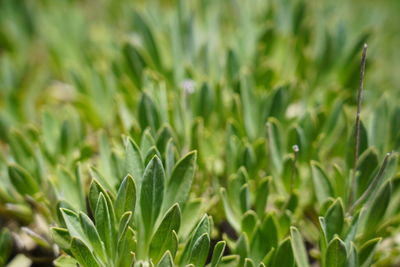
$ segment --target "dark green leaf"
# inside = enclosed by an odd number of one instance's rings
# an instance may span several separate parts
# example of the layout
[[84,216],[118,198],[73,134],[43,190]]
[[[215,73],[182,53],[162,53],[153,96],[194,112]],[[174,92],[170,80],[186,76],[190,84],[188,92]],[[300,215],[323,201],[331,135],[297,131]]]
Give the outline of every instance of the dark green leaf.
[[365,230],[367,235],[372,235],[375,231],[376,227],[378,227],[380,222],[383,220],[386,212],[386,210],[389,204],[392,192],[392,188],[391,181],[389,181],[384,184],[383,188],[381,188],[378,194],[372,202],[367,214]]
[[381,240],[381,238],[377,238],[367,241],[365,244],[364,243],[360,249],[358,258],[360,266],[364,267],[371,266],[372,261],[375,254],[375,251],[377,246]]
[[139,107],[138,112],[139,122],[142,129],[147,129],[145,128],[150,127],[151,131],[154,133],[159,129],[160,125],[160,116],[155,104],[149,94],[145,93],[143,93],[141,98],[139,102]]
[[164,253],[165,251],[170,250],[169,244],[174,241],[170,239],[174,237],[172,235],[171,237],[172,231],[178,232],[180,224],[180,219],[181,215],[179,206],[180,205],[176,204],[170,208],[167,212],[160,224],[153,237],[150,244],[150,251],[149,253],[154,262],[157,262]]
[[328,242],[333,238],[335,234],[339,235],[340,236],[341,235],[344,223],[344,210],[343,205],[341,199],[337,199],[329,208],[326,213],[325,218],[326,227],[327,241]]
[[195,266],[204,266],[205,263],[209,252],[210,242],[209,233],[205,233],[199,237],[195,242],[191,250],[191,254],[189,259],[189,263],[193,264]]
[[285,266],[289,267],[294,266],[295,261],[294,260],[293,252],[292,251],[290,238],[287,238],[283,241],[282,241],[277,250],[274,256],[273,262],[272,266],[277,266],[281,267]]
[[225,250],[226,242],[224,241],[219,241],[215,246],[213,252],[211,260],[210,267],[215,267],[219,266],[219,264],[221,260],[223,254]]
[[325,262],[325,266],[328,267],[344,267],[346,263],[347,256],[345,244],[337,237],[335,237],[328,245],[326,253]]

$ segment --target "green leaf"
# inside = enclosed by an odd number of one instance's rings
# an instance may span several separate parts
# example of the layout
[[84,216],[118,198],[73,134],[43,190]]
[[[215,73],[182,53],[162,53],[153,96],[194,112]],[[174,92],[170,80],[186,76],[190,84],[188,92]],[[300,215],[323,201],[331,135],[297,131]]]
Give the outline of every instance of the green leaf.
[[210,87],[208,83],[203,83],[197,98],[196,108],[196,112],[198,116],[202,116],[205,121],[206,122],[207,122],[209,117],[213,110],[214,104],[214,96],[212,88]]
[[8,258],[10,255],[13,243],[12,237],[10,232],[7,228],[3,228],[0,234],[0,261],[2,258],[5,262],[9,259]]
[[108,206],[105,198],[103,194],[101,192],[100,194],[97,203],[95,211],[95,216],[96,228],[99,234],[105,245],[108,256],[111,257],[113,256],[114,247],[115,245],[113,241],[113,235],[114,231],[111,220]]
[[174,241],[170,239],[174,236],[171,237],[172,231],[178,232],[180,225],[180,220],[181,214],[180,209],[178,204],[173,205],[167,212],[158,228],[152,238],[150,245],[150,256],[154,262],[158,262],[158,261],[165,251],[169,250],[169,244]]
[[231,204],[228,199],[227,193],[225,188],[220,188],[220,193],[222,200],[224,208],[225,213],[228,221],[231,225],[237,232],[240,231],[240,223],[237,217],[233,211],[231,205]]
[[375,172],[379,165],[378,156],[377,152],[375,148],[372,147],[368,149],[360,156],[357,169],[361,172],[357,177],[357,197],[361,196],[363,192],[367,189],[368,185],[370,184],[374,177]]
[[278,119],[281,120],[287,108],[288,98],[288,86],[281,86],[274,90],[274,91],[272,95],[271,104],[269,114],[270,117],[273,117]]
[[244,263],[244,267],[254,267],[256,266],[253,260],[249,258],[246,258]]
[[[64,199],[73,206],[75,210],[83,210],[84,208],[84,204],[83,199],[81,193],[81,184],[80,177],[74,177],[67,169],[63,168],[61,168],[61,169],[58,173],[59,188],[60,196],[59,198]],[[77,170],[77,175],[79,174],[79,170]]]
[[[107,192],[114,192],[115,186],[114,188],[115,179],[112,178],[114,177],[104,177],[96,167],[91,167],[90,170],[90,174],[92,178],[92,179],[96,181],[98,186],[100,186],[101,183],[101,187],[107,190]],[[114,168],[118,166],[117,164],[119,163],[119,159],[115,157],[115,154],[113,154],[112,153],[111,162],[114,166]]]
[[90,186],[88,195],[89,205],[93,213],[95,212],[96,206],[101,192],[102,193],[104,197],[105,195],[107,201],[110,207],[112,204],[112,202],[107,192],[106,191],[100,183],[95,179],[93,179]]
[[258,120],[259,114],[257,111],[257,106],[258,102],[254,101],[255,97],[254,92],[250,87],[249,80],[247,77],[242,76],[240,80],[240,99],[242,104],[243,122],[246,133],[250,140],[254,140],[258,133]]
[[133,212],[129,211],[127,212],[126,212],[122,215],[119,223],[118,236],[118,240],[122,238],[122,237],[125,233],[131,223],[132,217],[132,213]]
[[157,267],[173,267],[175,266],[173,260],[172,256],[170,252],[171,251],[166,251],[160,261],[158,262]]
[[278,242],[278,225],[276,221],[276,217],[274,213],[268,213],[264,218],[261,225],[260,226],[261,233],[264,240],[264,244],[266,249],[266,251],[268,251],[273,247],[277,248]]
[[219,266],[219,264],[223,255],[224,251],[225,251],[226,243],[225,241],[219,241],[215,246],[213,252],[211,260],[210,267],[215,267]]
[[107,260],[104,244],[101,240],[96,228],[94,224],[90,218],[85,214],[81,212],[79,214],[79,218],[81,226],[90,243],[93,248],[95,254],[96,254],[100,257],[102,261],[106,262]]
[[187,202],[184,209],[183,208],[182,217],[182,221],[180,229],[180,233],[179,233],[181,237],[186,238],[190,233],[190,232],[194,227],[201,217],[202,213],[202,203],[203,199],[198,198],[196,199],[192,199]]
[[172,204],[177,203],[183,207],[186,201],[190,191],[194,176],[196,164],[197,152],[193,151],[183,157],[175,166],[170,177],[165,197],[165,209],[169,208]]
[[320,242],[320,249],[323,254],[326,250],[328,243],[327,233],[326,226],[325,218],[323,217],[319,217],[320,235],[321,233]]
[[119,188],[115,202],[115,212],[118,220],[119,219],[120,219],[123,214],[127,211],[132,211],[130,212],[134,213],[136,202],[136,186],[135,182],[132,177],[129,175],[125,177],[125,178],[122,182]]
[[269,192],[269,190],[271,179],[270,177],[263,179],[257,189],[256,194],[255,206],[255,210],[258,216],[260,216],[260,217],[264,215],[267,203]]
[[145,159],[144,161],[147,166],[148,164],[153,157],[156,156],[161,159],[161,155],[156,146],[152,146],[147,152],[146,157],[145,155]]
[[142,181],[144,166],[144,165],[140,149],[139,148],[133,140],[134,139],[128,138],[126,144],[125,153],[125,173],[133,175],[133,177],[139,187],[139,189],[142,182]]
[[142,136],[141,137],[140,147],[142,155],[146,155],[150,148],[154,146],[155,146],[155,141],[151,133],[149,128],[146,128],[143,132]]
[[32,195],[39,191],[39,186],[32,176],[26,171],[21,167],[14,164],[8,166],[8,174],[10,178],[10,180],[13,185],[18,192],[23,195]]
[[80,238],[73,237],[72,239],[71,246],[71,251],[76,260],[84,267],[100,267],[100,264],[97,262],[92,253],[82,240],[78,239]]
[[278,173],[281,173],[282,169],[282,162],[283,158],[282,143],[281,136],[279,128],[279,121],[278,121],[274,118],[269,118],[267,124],[266,123],[267,130],[268,146],[269,152],[273,166]]
[[265,256],[262,260],[261,264],[260,262],[260,267],[262,267],[269,266],[273,258],[273,256],[275,253],[275,249],[276,248],[272,247]]
[[173,139],[171,137],[168,142],[166,146],[165,159],[165,166],[167,182],[169,182],[173,169],[175,165],[175,154],[176,150]]
[[335,237],[328,245],[326,253],[325,262],[325,266],[328,267],[344,267],[346,263],[347,255],[346,248],[344,242],[337,237]]
[[169,125],[167,124],[166,124],[162,126],[157,133],[157,137],[156,146],[160,152],[160,154],[164,155],[166,150],[168,141],[172,139],[173,140],[177,138],[174,135],[173,131]]
[[189,263],[194,265],[195,266],[204,266],[205,262],[206,262],[209,251],[210,243],[210,238],[208,233],[205,233],[199,237],[195,242],[192,248],[191,253],[189,260]]
[[60,246],[60,248],[64,250],[64,251],[68,251],[70,248],[71,241],[71,237],[68,230],[64,228],[63,228],[54,227],[50,228],[52,238],[56,244]]
[[63,255],[59,257],[53,262],[55,267],[75,267],[79,264],[78,263],[73,257],[65,255]]
[[133,81],[138,88],[141,88],[142,84],[142,80],[143,72],[146,66],[146,62],[145,62],[143,57],[138,48],[133,45],[129,43],[126,43],[123,48],[123,52],[127,68],[126,69],[130,72],[130,76],[133,80]]
[[294,258],[293,252],[291,246],[291,242],[290,238],[286,238],[284,241],[282,241],[277,250],[274,256],[273,262],[272,266],[277,266],[284,267],[282,266],[289,267],[294,266],[295,261]]
[[241,187],[239,196],[240,206],[241,213],[245,213],[246,211],[250,209],[250,193],[248,184],[245,184]]
[[135,12],[134,11],[133,18],[133,24],[135,28],[140,34],[141,38],[144,43],[143,45],[153,61],[158,70],[161,70],[162,65],[157,46],[157,43],[154,38],[151,29],[139,13]]
[[162,164],[160,160],[157,156],[154,156],[145,169],[143,182],[141,190],[140,198],[140,202],[142,221],[146,232],[146,236],[149,237],[151,236],[154,225],[159,215],[161,208],[163,200],[164,192],[164,184],[165,176]]
[[240,265],[244,264],[244,259],[249,256],[250,249],[249,240],[246,233],[242,233],[237,240],[235,245],[234,248],[234,253],[240,256],[240,260],[241,264]]
[[259,226],[251,241],[250,248],[250,258],[254,259],[257,262],[262,261],[265,256],[272,248],[276,248],[278,244],[278,229],[275,217],[275,215],[270,213],[265,216],[262,222]]
[[132,258],[128,256],[131,252],[136,250],[136,247],[135,234],[132,228],[128,226],[126,230],[119,240],[117,246],[117,264],[114,266],[132,266]]
[[389,204],[392,192],[392,186],[391,181],[387,181],[380,190],[377,196],[373,200],[369,209],[368,212],[366,219],[365,231],[367,235],[373,235],[374,232],[375,234],[375,230],[379,225],[379,224],[384,218],[386,211],[387,208]]
[[373,258],[374,257],[376,248],[379,243],[380,243],[381,239],[382,238],[375,238],[368,241],[360,247],[359,256],[358,258],[360,266],[364,267],[371,266]]
[[332,186],[328,178],[322,168],[317,162],[313,161],[311,161],[311,166],[312,178],[314,186],[314,191],[316,195],[318,202],[319,202],[321,206],[326,200],[327,199],[333,195],[333,191]]
[[334,236],[336,234],[340,236],[341,235],[344,223],[344,210],[343,205],[341,199],[337,199],[329,208],[326,213],[325,218],[326,227],[327,241],[329,242]]
[[242,210],[242,206],[246,206],[247,201],[245,192],[242,191],[243,187],[249,180],[247,171],[244,167],[240,167],[236,174],[229,177],[227,190],[229,205],[234,213],[237,220],[240,220],[242,216],[245,211]]
[[139,102],[138,114],[140,127],[143,129],[150,127],[151,131],[154,133],[159,129],[160,125],[160,116],[155,104],[152,99],[148,93],[144,92]]
[[250,210],[244,214],[244,215],[241,222],[241,227],[242,231],[246,233],[249,238],[251,239],[254,233],[257,228],[256,227],[258,220],[257,215],[254,211]]
[[220,263],[220,266],[229,267],[241,266],[239,265],[240,257],[237,255],[230,255],[228,256],[223,256]]
[[383,152],[386,147],[386,140],[390,131],[390,125],[391,121],[389,119],[389,104],[386,97],[384,95],[379,101],[375,107],[374,105],[374,111],[371,115],[369,120],[370,126],[368,133],[370,138],[368,140],[370,144],[378,149],[378,151]]
[[[355,246],[354,243],[351,243],[350,248],[349,257],[348,255],[347,263],[346,267],[356,267],[360,266],[359,263],[358,258],[358,254]],[[368,264],[367,266],[369,266]]]
[[71,237],[75,237],[79,238],[85,242],[86,244],[90,244],[87,239],[85,234],[80,223],[79,217],[76,213],[71,210],[63,208],[61,208],[61,212]]
[[110,177],[113,175],[111,161],[111,149],[109,140],[106,133],[102,130],[99,135],[99,157],[100,155],[99,163],[99,167],[102,173],[106,176]]
[[296,263],[299,267],[309,267],[309,265],[308,258],[303,239],[299,231],[295,227],[291,227],[290,229],[291,235],[291,245],[293,253]]
[[210,230],[211,224],[207,214],[205,214],[199,222],[196,227],[193,231],[190,239],[186,245],[183,252],[181,259],[181,265],[184,265],[189,263],[189,258],[191,254],[193,247],[195,243],[200,237],[201,236],[206,233],[209,235],[210,234]]
[[359,212],[354,215],[351,221],[351,223],[346,232],[345,237],[345,241],[344,239],[347,248],[349,248],[351,243],[355,238],[356,237],[359,226],[359,220],[361,212]]

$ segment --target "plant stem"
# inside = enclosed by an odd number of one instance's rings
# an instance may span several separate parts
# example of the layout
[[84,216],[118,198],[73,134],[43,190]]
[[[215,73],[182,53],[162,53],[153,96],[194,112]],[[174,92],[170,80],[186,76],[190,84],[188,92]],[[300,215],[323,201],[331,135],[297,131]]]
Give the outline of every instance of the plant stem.
[[353,165],[352,182],[349,203],[351,204],[352,203],[356,193],[356,176],[358,160],[359,155],[360,139],[360,125],[361,123],[360,118],[362,98],[362,94],[364,85],[365,67],[366,63],[367,48],[367,44],[364,44],[362,53],[360,71],[360,78],[358,91],[357,96],[357,111],[356,116],[355,135],[355,139],[354,156]]

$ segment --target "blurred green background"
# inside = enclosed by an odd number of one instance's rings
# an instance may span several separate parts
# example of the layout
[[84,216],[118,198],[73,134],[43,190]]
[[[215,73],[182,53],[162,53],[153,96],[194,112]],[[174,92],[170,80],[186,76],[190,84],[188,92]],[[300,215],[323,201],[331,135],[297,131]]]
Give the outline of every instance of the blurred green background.
[[[38,110],[44,105],[55,100],[69,101],[76,90],[76,77],[88,77],[92,71],[100,72],[105,83],[114,83],[103,91],[91,85],[92,93],[106,95],[111,97],[99,97],[107,107],[115,95],[122,90],[116,84],[121,76],[114,66],[120,61],[122,45],[126,42],[141,42],[137,35],[142,29],[135,23],[134,12],[140,12],[154,34],[163,66],[155,61],[151,69],[159,70],[169,81],[172,88],[191,76],[192,68],[205,80],[220,80],[222,65],[228,49],[233,49],[243,63],[250,65],[257,50],[257,39],[264,33],[274,35],[274,44],[267,48],[273,51],[264,63],[269,67],[260,79],[264,79],[267,91],[275,84],[295,81],[304,84],[299,93],[312,99],[311,90],[324,91],[339,87],[352,91],[356,89],[357,79],[356,68],[348,69],[349,64],[357,65],[361,43],[365,40],[369,44],[368,67],[366,82],[366,102],[372,105],[384,93],[396,98],[399,94],[400,42],[399,32],[400,18],[398,14],[400,3],[395,0],[373,1],[360,0],[310,1],[212,1],[208,0],[186,1],[124,1],[100,1],[0,0],[0,98],[1,120],[3,129],[15,124],[38,118]],[[179,40],[179,35],[183,32],[186,39]],[[338,74],[343,78],[338,82]],[[355,59],[349,58],[355,53]]]

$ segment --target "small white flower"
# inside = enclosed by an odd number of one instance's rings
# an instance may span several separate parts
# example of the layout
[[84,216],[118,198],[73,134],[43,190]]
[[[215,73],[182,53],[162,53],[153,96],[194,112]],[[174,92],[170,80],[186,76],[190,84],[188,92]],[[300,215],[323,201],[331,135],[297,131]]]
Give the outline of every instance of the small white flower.
[[299,146],[297,145],[293,145],[292,147],[293,151],[297,153],[298,151],[299,153]]
[[189,79],[185,79],[181,84],[182,89],[183,89],[186,94],[190,94],[194,93],[195,87],[195,82],[193,80]]

